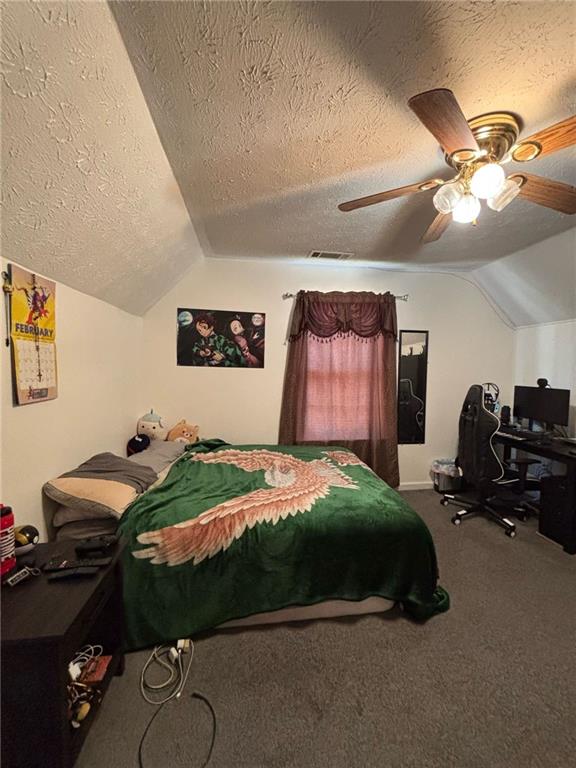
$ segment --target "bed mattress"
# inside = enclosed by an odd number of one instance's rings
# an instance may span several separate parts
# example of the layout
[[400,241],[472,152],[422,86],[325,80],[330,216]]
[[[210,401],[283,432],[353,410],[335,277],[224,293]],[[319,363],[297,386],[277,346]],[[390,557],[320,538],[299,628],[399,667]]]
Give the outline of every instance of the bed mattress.
[[373,596],[360,601],[338,600],[329,600],[314,605],[302,606],[295,606],[275,611],[258,613],[248,617],[223,623],[217,628],[236,628],[280,623],[304,621],[371,614],[386,612],[394,607],[395,602],[381,597]]

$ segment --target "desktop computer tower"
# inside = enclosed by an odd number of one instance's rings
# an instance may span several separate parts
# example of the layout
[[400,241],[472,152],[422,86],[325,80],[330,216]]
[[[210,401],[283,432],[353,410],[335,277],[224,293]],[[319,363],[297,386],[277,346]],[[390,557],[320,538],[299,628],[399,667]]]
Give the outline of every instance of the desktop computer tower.
[[539,518],[539,532],[546,537],[564,546],[568,546],[574,537],[574,519],[576,507],[576,491],[573,484],[569,483],[567,476],[554,476],[541,479],[540,513]]

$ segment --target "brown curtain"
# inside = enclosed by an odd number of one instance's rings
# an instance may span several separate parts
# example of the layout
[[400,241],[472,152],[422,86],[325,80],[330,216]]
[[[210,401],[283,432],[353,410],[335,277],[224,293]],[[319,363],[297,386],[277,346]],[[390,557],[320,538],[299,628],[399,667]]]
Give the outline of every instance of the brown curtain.
[[280,424],[279,444],[342,445],[350,449],[392,487],[399,485],[397,437],[396,378],[396,344],[397,328],[395,298],[390,293],[376,294],[369,292],[301,292],[297,295],[291,325]]

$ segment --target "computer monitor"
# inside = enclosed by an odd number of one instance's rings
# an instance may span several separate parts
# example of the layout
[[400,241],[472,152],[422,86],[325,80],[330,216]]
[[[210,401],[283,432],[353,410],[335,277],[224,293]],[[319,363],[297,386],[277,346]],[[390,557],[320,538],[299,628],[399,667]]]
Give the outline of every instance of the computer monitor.
[[523,386],[515,386],[513,413],[515,417],[545,422],[546,424],[567,426],[569,421],[569,412],[570,390]]

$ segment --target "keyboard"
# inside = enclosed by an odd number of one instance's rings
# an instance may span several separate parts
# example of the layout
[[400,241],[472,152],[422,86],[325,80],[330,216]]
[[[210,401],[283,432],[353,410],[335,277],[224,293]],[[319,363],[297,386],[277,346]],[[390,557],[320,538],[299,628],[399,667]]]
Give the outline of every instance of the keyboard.
[[528,440],[528,438],[517,434],[499,431],[498,430],[495,434],[501,437],[506,437],[519,442],[523,442],[527,440]]
[[505,429],[503,430],[499,430],[498,434],[513,438],[517,438],[534,441],[545,440],[552,438],[552,432],[542,431],[534,431],[519,429],[513,429],[509,430]]

